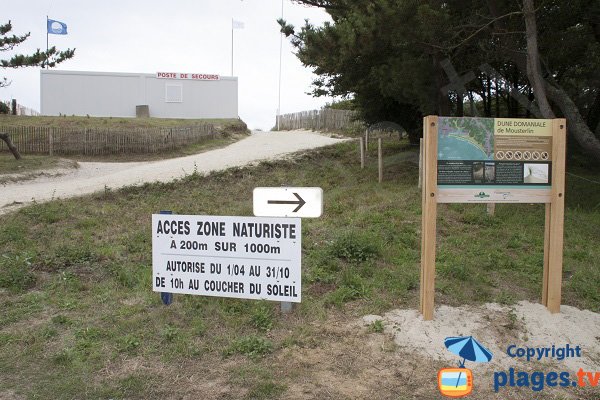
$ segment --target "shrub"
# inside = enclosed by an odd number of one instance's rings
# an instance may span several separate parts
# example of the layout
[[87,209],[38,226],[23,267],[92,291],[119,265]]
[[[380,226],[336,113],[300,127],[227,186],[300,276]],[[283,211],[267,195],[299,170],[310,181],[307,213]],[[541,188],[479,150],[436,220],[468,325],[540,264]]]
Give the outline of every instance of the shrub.
[[350,232],[339,237],[332,243],[331,248],[332,255],[338,258],[343,259],[349,262],[362,262],[370,260],[379,255],[379,248],[377,239],[371,236],[360,233]]
[[247,336],[236,340],[225,350],[224,354],[227,356],[237,353],[249,356],[251,358],[261,357],[273,351],[273,344],[267,339],[256,336]]

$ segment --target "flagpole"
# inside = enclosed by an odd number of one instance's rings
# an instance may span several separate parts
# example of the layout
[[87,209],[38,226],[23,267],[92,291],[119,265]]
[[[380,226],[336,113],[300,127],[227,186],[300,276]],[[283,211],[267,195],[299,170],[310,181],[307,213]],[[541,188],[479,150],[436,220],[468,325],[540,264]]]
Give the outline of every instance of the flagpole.
[[46,60],[44,64],[44,65],[47,70],[48,67],[48,57],[49,45],[48,22],[48,14],[47,16],[46,26],[47,42]]
[[[281,130],[280,129],[280,117],[281,107],[280,109],[281,103],[281,87],[282,65],[282,50],[283,34],[284,33],[280,32],[280,43],[279,66],[279,76],[278,97],[277,120],[277,131]],[[283,0],[282,0],[281,5],[281,18],[283,21],[283,10],[284,4]]]

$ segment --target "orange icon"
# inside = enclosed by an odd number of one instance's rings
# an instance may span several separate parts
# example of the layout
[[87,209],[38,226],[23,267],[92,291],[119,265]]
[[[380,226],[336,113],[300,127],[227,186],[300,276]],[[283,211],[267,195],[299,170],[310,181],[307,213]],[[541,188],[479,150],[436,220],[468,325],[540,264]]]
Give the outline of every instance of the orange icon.
[[472,390],[473,383],[472,370],[465,368],[445,368],[438,371],[438,387],[441,393],[445,396],[454,398],[458,398],[466,396],[470,394]]

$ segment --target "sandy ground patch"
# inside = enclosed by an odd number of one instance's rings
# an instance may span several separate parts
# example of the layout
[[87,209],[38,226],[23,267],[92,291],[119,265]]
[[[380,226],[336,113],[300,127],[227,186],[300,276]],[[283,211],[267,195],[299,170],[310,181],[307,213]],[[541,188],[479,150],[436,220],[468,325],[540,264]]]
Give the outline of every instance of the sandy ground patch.
[[[417,310],[394,310],[382,316],[364,316],[365,324],[378,319],[383,321],[388,331],[393,334],[397,345],[402,349],[412,349],[434,359],[449,362],[458,362],[457,357],[448,351],[443,344],[444,338],[452,336],[473,336],[490,350],[495,356],[492,363],[479,365],[507,368],[515,365],[515,359],[506,355],[507,346],[511,344],[527,347],[560,347],[568,344],[582,346],[581,357],[566,358],[559,363],[573,372],[581,367],[600,371],[600,315],[587,310],[582,310],[565,305],[561,306],[561,313],[551,315],[543,305],[522,301],[512,307],[495,304],[487,304],[481,307],[466,306],[457,308],[442,305],[436,310],[435,319],[431,321],[424,321]],[[494,321],[502,321],[508,319],[507,323],[498,324]],[[466,362],[472,366],[476,364]]]
[[[502,387],[494,391],[494,373],[512,368],[520,372],[570,372],[572,380],[577,380],[575,374],[579,368],[600,372],[600,343],[597,337],[600,325],[600,314],[564,306],[561,314],[549,314],[542,305],[523,301],[513,306],[490,305],[456,307],[441,306],[436,309],[436,320],[424,321],[414,309],[393,310],[381,316],[370,315],[357,320],[349,319],[333,311],[325,320],[308,322],[306,328],[309,333],[296,344],[279,349],[262,359],[254,360],[239,355],[229,358],[209,357],[197,361],[187,360],[179,364],[165,364],[139,358],[121,361],[98,376],[101,381],[113,376],[134,372],[155,374],[159,383],[156,394],[169,393],[172,398],[195,399],[201,392],[205,398],[224,399],[248,398],[257,374],[264,370],[283,390],[272,398],[290,400],[385,399],[443,399],[437,388],[437,374],[440,369],[457,366],[459,358],[445,349],[443,341],[446,336],[473,335],[494,353],[492,361],[486,364],[467,362],[466,366],[473,371],[473,391],[468,399],[599,399],[600,387],[546,387],[536,392],[529,387]],[[567,343],[582,348],[582,357],[572,359],[531,361],[509,358],[505,349],[511,344],[524,347],[563,346]],[[378,318],[384,322],[384,333],[375,333],[368,326]],[[250,373],[245,379],[239,371]]]
[[6,183],[0,187],[0,215],[34,201],[39,202],[88,194],[108,188],[112,189],[149,182],[167,182],[195,172],[204,173],[252,163],[264,160],[281,158],[291,153],[334,144],[342,140],[307,131],[283,131],[281,132],[255,132],[250,136],[227,147],[189,156],[179,158],[147,162],[114,163],[80,162],[78,169],[66,172],[58,176],[40,176],[34,179],[21,182]]
[[22,172],[7,174],[0,174],[0,188],[10,183],[29,181],[42,177],[47,178],[55,178],[70,173],[75,169],[78,168],[78,162],[66,159],[60,159],[56,165],[46,170],[39,170]]
[[[382,320],[387,334],[392,336],[399,353],[410,354],[409,359],[420,360],[426,363],[432,362],[445,367],[457,367],[460,359],[444,347],[444,338],[452,336],[473,336],[493,353],[493,359],[487,363],[466,362],[465,366],[474,372],[474,397],[479,398],[600,398],[600,383],[594,388],[556,387],[546,387],[536,392],[527,387],[500,387],[498,394],[493,391],[494,373],[503,371],[508,373],[511,367],[516,371],[570,372],[571,381],[577,380],[576,374],[580,368],[600,375],[600,314],[563,305],[559,314],[550,314],[543,305],[522,301],[512,306],[503,306],[496,304],[457,307],[441,306],[437,308],[434,321],[424,321],[417,310],[393,310],[382,316],[371,315],[363,317],[363,324],[368,325],[377,320]],[[563,348],[568,344],[571,348],[580,347],[580,354],[560,359],[556,356],[544,357],[528,360],[524,357],[509,357],[507,348],[513,344],[512,354],[519,348],[550,348]],[[435,382],[435,375],[430,375],[430,380]]]

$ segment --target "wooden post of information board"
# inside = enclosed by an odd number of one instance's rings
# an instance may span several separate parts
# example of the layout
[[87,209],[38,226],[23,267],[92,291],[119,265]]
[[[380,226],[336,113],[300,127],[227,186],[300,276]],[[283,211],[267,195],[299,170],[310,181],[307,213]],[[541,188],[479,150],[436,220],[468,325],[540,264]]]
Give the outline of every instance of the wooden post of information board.
[[549,250],[548,246],[550,241],[549,239],[550,231],[550,226],[551,204],[546,202],[545,207],[545,218],[544,245],[543,271],[542,284],[543,282],[542,293],[542,304],[547,307],[548,283],[549,255]]
[[424,320],[429,320],[433,319],[435,288],[435,264],[436,242],[437,196],[437,151],[438,129],[438,116],[427,116],[424,120],[423,172],[422,209],[422,235],[421,258],[420,313],[422,313]]
[[418,189],[422,188],[423,168],[423,138],[420,138],[419,149],[419,160],[418,164],[419,168],[418,185]]
[[565,159],[566,139],[566,119],[553,119],[552,124],[552,184],[550,204],[546,208],[546,214],[544,268],[544,284],[542,297],[544,304],[551,313],[560,313],[562,278],[563,248],[564,214]]
[[[545,215],[544,252],[542,302],[552,314],[560,312],[562,279],[564,216],[566,125],[566,119],[551,119],[552,129],[552,164],[550,197],[546,200]],[[424,118],[423,136],[422,167],[423,184],[422,195],[422,226],[421,249],[420,302],[420,310],[425,321],[433,318],[434,299],[437,204],[438,200],[437,181],[437,158],[438,116],[429,116]]]

